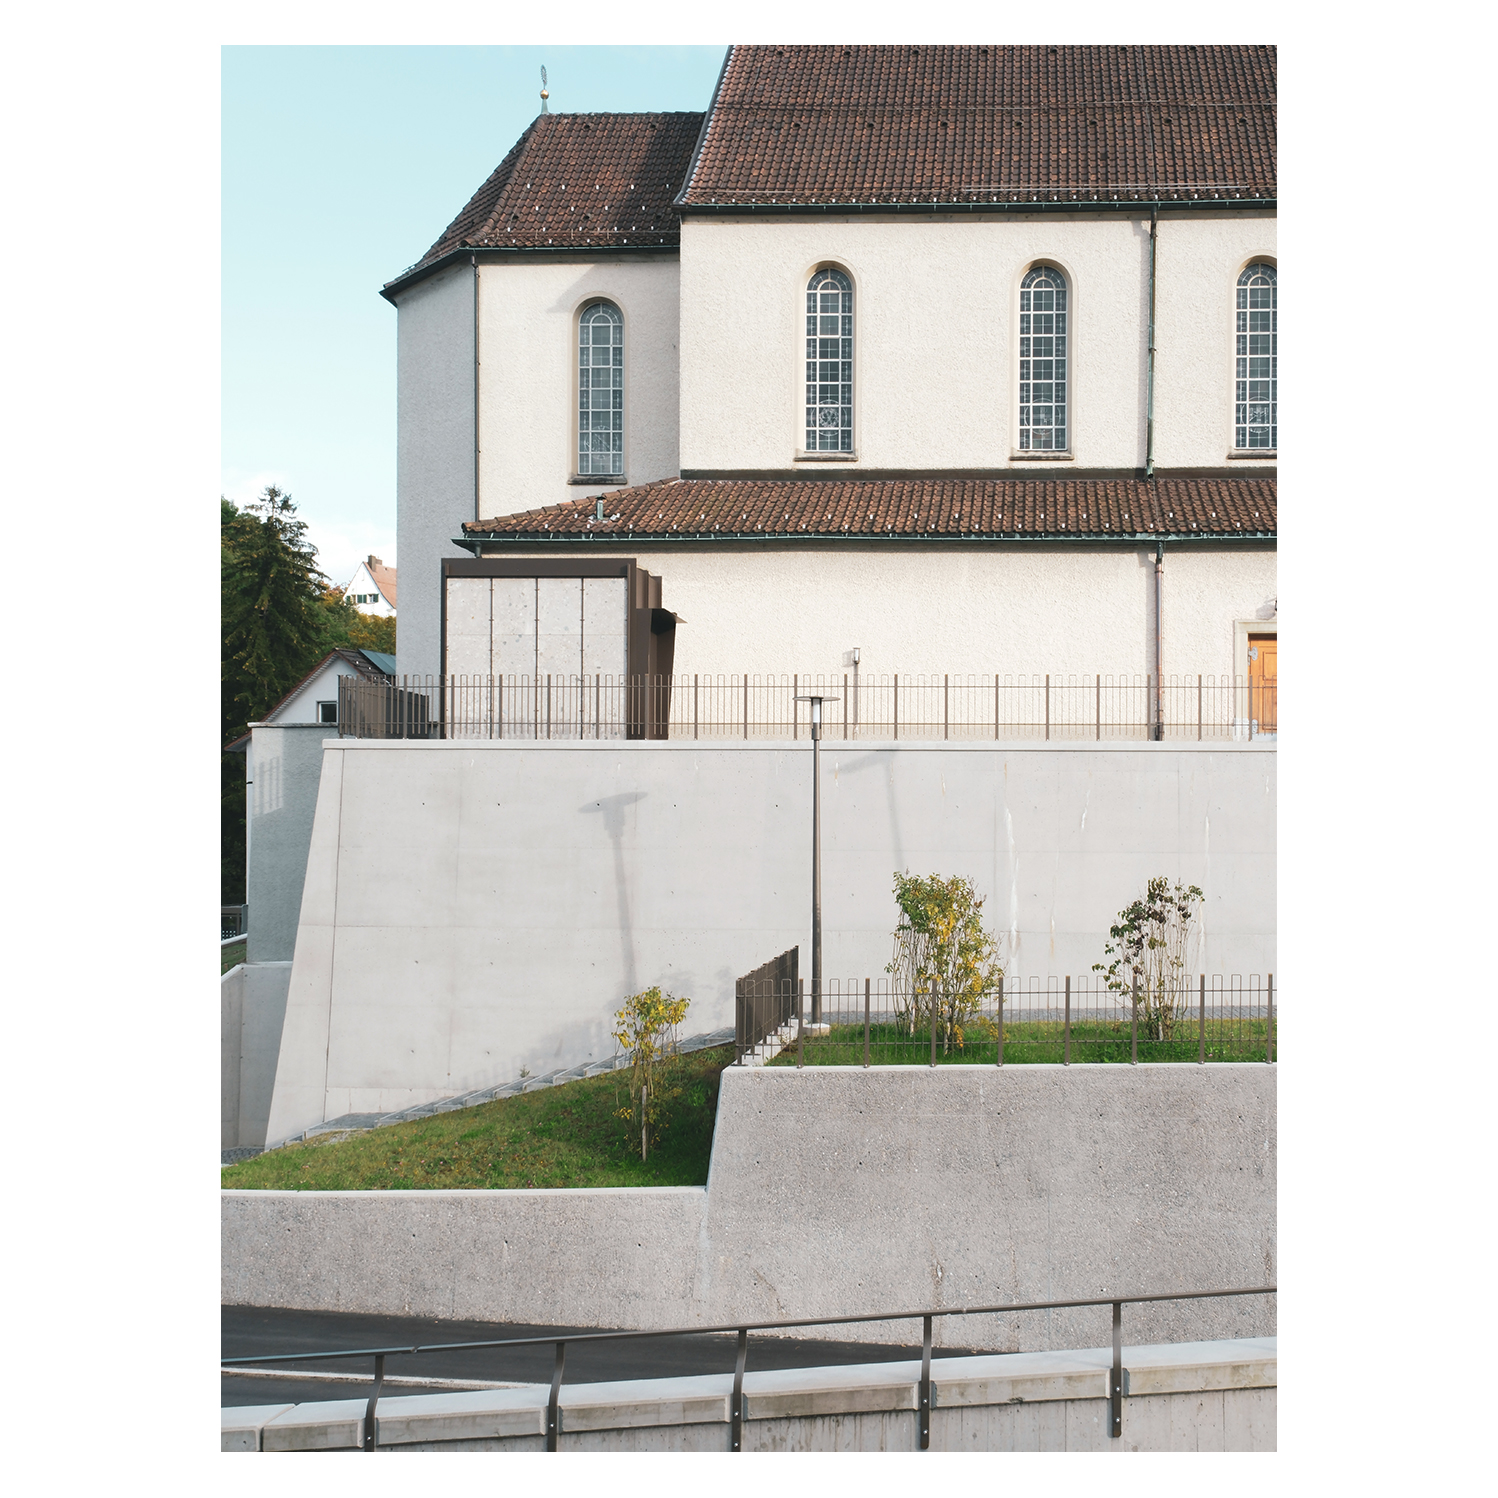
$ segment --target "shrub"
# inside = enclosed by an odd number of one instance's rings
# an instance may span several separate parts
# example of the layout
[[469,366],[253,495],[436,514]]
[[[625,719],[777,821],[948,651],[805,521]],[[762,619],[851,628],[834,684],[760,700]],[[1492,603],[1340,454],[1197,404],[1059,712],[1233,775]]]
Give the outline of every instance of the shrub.
[[1174,883],[1162,876],[1148,880],[1146,895],[1121,911],[1105,945],[1105,955],[1112,962],[1093,964],[1093,971],[1105,973],[1107,987],[1132,1005],[1135,980],[1138,979],[1140,1017],[1157,1040],[1170,1040],[1179,1015],[1190,1001],[1185,988],[1187,951],[1197,904],[1204,898],[1201,888]]
[[994,989],[1003,971],[997,959],[998,941],[982,926],[983,897],[978,896],[970,880],[957,876],[945,880],[935,874],[925,877],[895,873],[894,892],[901,916],[894,934],[894,955],[886,970],[896,978],[895,989],[903,1020],[911,1036],[936,1022],[944,1051],[964,1046],[963,1024],[980,1010],[983,997]]
[[658,985],[629,997],[614,1017],[613,1039],[630,1055],[629,1093],[631,1105],[617,1113],[640,1139],[642,1160],[648,1158],[649,1145],[665,1127],[668,1105],[681,1089],[673,1087],[662,1063],[676,1051],[675,1030],[685,1016],[691,1000],[663,993]]

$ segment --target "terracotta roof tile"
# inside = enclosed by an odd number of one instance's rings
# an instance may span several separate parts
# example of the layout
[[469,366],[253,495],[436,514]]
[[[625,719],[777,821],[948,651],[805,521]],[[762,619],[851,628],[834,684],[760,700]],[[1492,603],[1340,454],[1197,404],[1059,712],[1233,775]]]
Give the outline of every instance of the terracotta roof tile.
[[1169,535],[1274,536],[1276,531],[1276,479],[1164,478],[1145,480],[873,479],[710,480],[671,480],[613,491],[605,500],[605,520],[597,521],[595,498],[462,525],[466,538],[620,541],[780,538],[948,539],[965,537],[1087,539]]
[[697,112],[636,114],[544,114],[537,117],[492,174],[421,260],[401,277],[428,266],[454,250],[469,247],[679,247],[679,218],[672,200],[681,187],[703,116]]
[[850,204],[1118,199],[1274,198],[1276,53],[1273,46],[833,46],[737,46],[732,49],[691,181],[679,200],[687,207],[760,203]]

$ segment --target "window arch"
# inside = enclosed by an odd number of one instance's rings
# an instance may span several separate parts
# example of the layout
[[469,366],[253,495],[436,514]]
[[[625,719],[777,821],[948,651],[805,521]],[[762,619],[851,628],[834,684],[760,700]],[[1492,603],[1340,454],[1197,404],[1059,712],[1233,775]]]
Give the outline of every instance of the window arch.
[[1022,279],[1020,295],[1019,449],[1067,451],[1069,442],[1068,401],[1067,310],[1068,293],[1065,276],[1053,266],[1036,266]]
[[1238,277],[1236,292],[1236,331],[1235,447],[1239,449],[1277,448],[1277,279],[1275,267],[1258,262],[1248,265]]
[[601,300],[587,304],[579,316],[578,443],[578,475],[624,475],[623,448],[623,317],[613,303]]
[[812,275],[806,291],[805,451],[853,452],[853,289],[847,274],[832,268],[823,268]]

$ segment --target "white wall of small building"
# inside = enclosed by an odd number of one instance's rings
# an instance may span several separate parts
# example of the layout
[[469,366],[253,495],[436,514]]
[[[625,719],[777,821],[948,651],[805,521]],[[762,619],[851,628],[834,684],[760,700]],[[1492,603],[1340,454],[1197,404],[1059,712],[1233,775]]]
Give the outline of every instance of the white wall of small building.
[[578,469],[577,428],[578,315],[586,305],[601,298],[616,304],[624,318],[624,460],[626,482],[637,484],[677,474],[679,265],[674,256],[605,259],[594,263],[522,261],[480,265],[480,413],[479,518],[489,518],[604,493],[604,486],[568,483]]
[[[1138,468],[1145,460],[1149,238],[1147,217],[935,217],[892,219],[686,219],[681,258],[681,466],[686,471],[789,469],[804,441],[805,287],[814,268],[833,263],[851,274],[855,289],[855,469],[1013,469],[1059,478],[1068,464],[1013,456],[1017,447],[1018,284],[1032,264],[1051,261],[1066,273],[1070,292],[1069,358],[1072,452],[1076,468]],[[1275,254],[1272,214],[1163,220],[1157,267],[1156,466],[1221,466],[1233,439],[1233,289],[1244,263]]]

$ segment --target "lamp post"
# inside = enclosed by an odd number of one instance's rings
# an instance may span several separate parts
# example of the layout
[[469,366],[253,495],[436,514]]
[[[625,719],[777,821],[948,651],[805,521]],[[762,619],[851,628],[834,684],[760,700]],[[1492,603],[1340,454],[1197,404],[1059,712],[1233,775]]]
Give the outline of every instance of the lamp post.
[[813,780],[812,895],[812,1009],[811,1024],[816,1025],[821,1023],[821,986],[822,974],[820,852],[820,766],[819,761],[823,702],[838,699],[819,695],[797,696],[796,702],[807,701],[811,706],[811,733],[813,749]]

